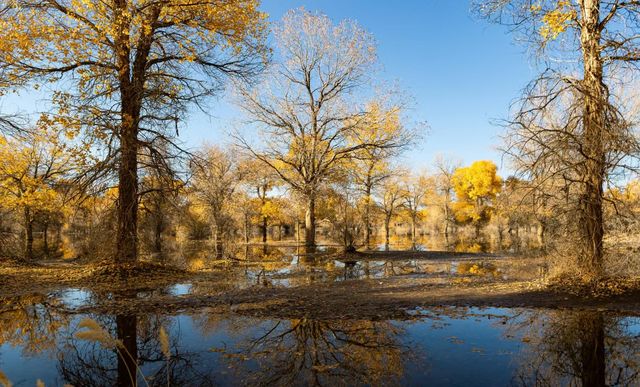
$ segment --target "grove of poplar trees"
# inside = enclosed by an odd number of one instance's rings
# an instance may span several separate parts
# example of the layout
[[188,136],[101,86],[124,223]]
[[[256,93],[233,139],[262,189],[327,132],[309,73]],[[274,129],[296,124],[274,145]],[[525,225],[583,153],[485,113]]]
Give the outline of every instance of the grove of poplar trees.
[[[36,91],[46,95],[48,110],[27,117],[0,111],[0,253],[28,258],[80,255],[99,245],[117,265],[134,264],[142,254],[166,255],[186,240],[212,239],[217,259],[234,258],[236,241],[265,244],[290,238],[312,250],[318,245],[337,243],[347,249],[387,247],[406,237],[410,249],[418,249],[424,235],[444,236],[447,249],[484,249],[491,242],[499,249],[518,251],[529,234],[536,236],[533,248],[550,255],[564,255],[586,281],[607,276],[605,235],[631,231],[640,208],[637,178],[640,145],[634,132],[640,113],[631,95],[640,57],[640,3],[635,1],[561,0],[475,0],[473,9],[483,18],[509,26],[516,39],[525,41],[544,70],[528,85],[505,124],[502,148],[516,174],[502,179],[494,162],[480,159],[465,166],[450,157],[438,156],[430,169],[406,170],[402,156],[422,138],[424,125],[413,117],[405,95],[381,80],[375,38],[355,20],[335,21],[323,14],[302,9],[289,10],[280,21],[269,23],[257,0],[120,0],[100,1],[52,0],[13,0],[0,2],[0,97]],[[195,109],[208,114],[217,97],[230,97],[239,109],[241,126],[230,128],[232,144],[202,145],[196,150],[185,147],[182,136]],[[67,247],[69,236],[87,239],[82,248]],[[100,241],[110,235],[114,245],[108,248]],[[16,249],[8,248],[16,234],[20,240]]]

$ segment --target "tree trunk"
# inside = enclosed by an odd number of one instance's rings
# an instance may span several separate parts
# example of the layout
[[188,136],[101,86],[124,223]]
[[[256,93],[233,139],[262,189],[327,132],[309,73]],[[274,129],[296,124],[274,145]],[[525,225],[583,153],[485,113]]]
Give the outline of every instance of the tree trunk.
[[268,217],[264,216],[262,218],[262,241],[263,243],[267,243],[268,225],[267,218]]
[[55,244],[59,249],[62,243],[62,237],[61,232],[62,234],[62,229],[63,225],[62,224],[58,224],[56,228],[55,239]]
[[43,225],[43,248],[45,256],[49,256],[48,234],[49,224],[48,222],[44,222]]
[[445,240],[448,240],[449,234],[450,212],[448,202],[448,195],[446,199],[447,201],[444,206],[444,224],[445,222],[444,228],[444,232]]
[[132,262],[137,259],[137,220],[138,216],[137,207],[138,186],[137,155],[137,130],[131,125],[126,125],[124,122],[120,138],[121,143],[120,150],[120,161],[118,170],[119,174],[118,219],[117,244],[117,254],[116,259],[119,263]]
[[219,259],[223,257],[224,253],[223,248],[222,227],[220,226],[220,222],[216,220],[214,220],[214,245],[216,256]]
[[606,386],[606,359],[605,344],[604,321],[602,314],[598,312],[587,314],[581,321],[583,329],[580,351],[580,356],[582,368],[580,372],[583,386]]
[[388,215],[386,216],[385,217],[385,222],[384,226],[385,228],[385,249],[388,250],[390,242],[390,223],[391,217],[392,216]]
[[581,217],[580,221],[582,250],[580,256],[582,267],[591,277],[600,277],[603,273],[603,239],[604,235],[603,218],[603,186],[605,175],[605,151],[603,141],[606,129],[605,115],[606,99],[603,82],[603,64],[600,45],[601,35],[599,24],[600,20],[600,2],[596,0],[581,0],[582,13],[581,42],[584,66],[583,93],[584,102],[583,121],[584,151],[587,158],[585,164],[585,183],[583,196],[581,202]]
[[29,260],[33,260],[33,221],[31,217],[31,211],[29,207],[25,207],[24,211],[25,233],[25,246],[24,250],[25,258]]
[[315,238],[315,229],[316,225],[315,212],[315,194],[309,194],[307,197],[307,205],[305,217],[305,247],[315,247],[316,243]]
[[250,226],[249,217],[247,214],[245,214],[244,219],[244,238],[245,244],[248,244],[249,242],[249,230]]
[[137,386],[137,361],[138,357],[137,342],[137,317],[128,315],[116,315],[116,322],[117,338],[122,343],[122,347],[118,351],[118,359],[117,366],[118,372],[117,385],[121,387],[132,387]]
[[368,250],[370,247],[370,237],[371,233],[370,224],[370,210],[371,190],[371,186],[367,184],[365,195],[366,195],[365,200],[364,218],[365,238],[365,245]]
[[543,222],[539,222],[539,225],[537,231],[537,240],[540,247],[540,248],[544,248],[545,240],[546,226]]
[[154,246],[155,252],[159,252],[158,253],[162,252],[162,232],[164,227],[163,226],[163,221],[161,217],[157,217],[155,224],[154,237]]
[[[152,39],[145,39],[135,52],[135,58],[132,63],[131,56],[132,52],[130,40],[130,20],[131,16],[128,10],[128,2],[124,0],[114,0],[114,16],[116,31],[114,39],[114,44],[116,52],[116,64],[118,71],[118,83],[120,95],[120,116],[121,120],[118,134],[120,145],[119,152],[118,175],[119,181],[118,194],[116,250],[116,262],[121,263],[137,261],[138,188],[138,133],[145,86],[147,66],[147,60],[151,47]],[[154,7],[151,19],[156,18],[160,11],[160,7]]]
[[412,245],[412,249],[415,249],[416,241],[416,230],[417,216],[414,212],[411,217],[412,223],[411,229]]

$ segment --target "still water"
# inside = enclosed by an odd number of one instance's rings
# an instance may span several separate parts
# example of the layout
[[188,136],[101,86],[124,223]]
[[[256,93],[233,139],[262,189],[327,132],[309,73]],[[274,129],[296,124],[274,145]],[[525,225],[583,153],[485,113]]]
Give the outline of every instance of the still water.
[[[39,378],[48,386],[93,386],[132,385],[134,380],[140,386],[279,385],[455,385],[494,386],[521,385],[640,385],[640,317],[589,311],[443,307],[439,308],[408,310],[406,318],[399,320],[316,320],[303,317],[296,319],[259,319],[232,313],[221,314],[205,308],[177,314],[99,314],[80,312],[77,307],[91,301],[93,295],[81,289],[70,289],[54,294],[33,296],[12,300],[0,315],[0,368],[15,386],[33,386]],[[164,291],[178,296],[190,292],[188,284],[178,284]]]

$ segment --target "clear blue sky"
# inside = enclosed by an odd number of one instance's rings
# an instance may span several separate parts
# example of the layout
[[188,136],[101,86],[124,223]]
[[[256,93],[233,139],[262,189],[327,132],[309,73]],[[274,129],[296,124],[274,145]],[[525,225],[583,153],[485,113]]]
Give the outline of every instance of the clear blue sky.
[[[430,126],[429,133],[418,147],[406,156],[407,162],[414,169],[428,168],[437,153],[452,155],[466,163],[481,159],[489,159],[500,163],[500,154],[496,149],[500,142],[498,136],[502,129],[491,124],[492,119],[506,118],[510,104],[536,73],[524,47],[517,45],[504,27],[479,20],[471,14],[469,1],[463,0],[418,0],[393,2],[378,0],[263,0],[262,9],[268,13],[272,21],[278,21],[287,10],[302,6],[311,11],[319,10],[336,21],[346,18],[355,19],[377,39],[384,79],[395,80],[415,98],[415,110],[411,113],[419,120],[426,120]],[[214,142],[224,141],[224,130],[233,122],[238,110],[221,100],[211,102],[216,106],[212,112],[214,118],[195,115],[187,134],[189,143],[195,145],[203,141]]]
[[[500,165],[500,154],[496,149],[502,129],[491,124],[492,119],[506,118],[510,104],[534,75],[535,70],[523,47],[516,44],[505,28],[473,17],[468,0],[406,0],[394,2],[379,0],[263,0],[262,9],[270,15],[271,21],[278,21],[288,9],[302,7],[312,11],[321,11],[336,21],[346,18],[354,19],[375,36],[378,43],[380,61],[383,66],[382,76],[388,80],[395,80],[415,98],[415,109],[411,114],[418,120],[426,120],[430,127],[429,133],[418,147],[407,155],[405,164],[417,170],[428,167],[438,153],[451,155],[467,163],[480,159],[491,159]],[[213,144],[228,141],[225,133],[233,123],[238,121],[239,111],[224,98],[211,100],[209,116],[194,111],[181,134],[188,146],[195,147],[206,141]],[[46,110],[46,103],[34,101],[45,97],[44,93],[22,92],[18,99],[14,96],[5,99],[0,106],[5,111]],[[503,176],[509,172],[501,168]]]

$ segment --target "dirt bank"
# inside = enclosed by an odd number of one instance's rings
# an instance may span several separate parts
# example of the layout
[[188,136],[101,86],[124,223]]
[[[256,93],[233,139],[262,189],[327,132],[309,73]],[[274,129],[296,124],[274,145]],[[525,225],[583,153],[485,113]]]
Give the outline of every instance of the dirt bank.
[[[0,310],[10,308],[21,298],[36,294],[49,295],[64,289],[77,288],[91,291],[94,296],[89,303],[73,307],[59,306],[71,313],[97,311],[109,313],[174,312],[206,307],[219,312],[278,318],[356,318],[379,319],[408,317],[407,311],[420,307],[449,306],[574,308],[587,309],[601,309],[640,314],[640,293],[636,280],[627,280],[609,294],[597,296],[550,287],[541,276],[542,260],[538,258],[510,257],[501,255],[437,252],[376,252],[326,257],[296,271],[270,270],[264,262],[234,262],[219,264],[212,269],[190,272],[152,264],[140,264],[127,275],[115,272],[112,267],[56,261],[44,262],[36,266],[6,261],[1,267]],[[178,283],[188,285],[188,291],[180,294],[166,290]],[[350,278],[351,265],[355,265],[358,275]]]

